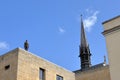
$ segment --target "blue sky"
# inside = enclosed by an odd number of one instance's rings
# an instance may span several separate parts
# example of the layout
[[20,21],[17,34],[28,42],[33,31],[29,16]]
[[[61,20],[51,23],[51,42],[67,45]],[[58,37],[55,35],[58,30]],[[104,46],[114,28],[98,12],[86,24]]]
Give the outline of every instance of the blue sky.
[[87,40],[90,46],[90,48],[92,55],[91,59],[92,61],[92,65],[98,64],[103,62],[103,56],[106,55],[107,57],[107,53],[105,39],[101,32],[103,32],[103,28],[102,23],[103,22],[120,14],[120,9],[119,5],[120,1],[118,0],[66,0],[1,0],[0,3],[0,51],[0,55],[4,54],[5,53],[18,47],[19,47],[23,48],[23,44],[26,39],[27,39],[30,45],[29,51],[56,64],[61,66],[67,69],[72,71],[76,70],[80,68],[80,61],[78,56],[79,54],[80,34],[80,16],[82,13],[86,32]]

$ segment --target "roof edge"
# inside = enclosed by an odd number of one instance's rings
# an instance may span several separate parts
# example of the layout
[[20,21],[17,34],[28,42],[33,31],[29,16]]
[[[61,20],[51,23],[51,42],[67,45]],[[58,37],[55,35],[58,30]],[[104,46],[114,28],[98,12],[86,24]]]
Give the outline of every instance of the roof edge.
[[119,15],[115,17],[110,19],[103,22],[102,24],[104,24],[117,18],[120,17],[120,15]]
[[66,71],[74,74],[73,72],[63,67],[52,62],[48,60],[37,55],[31,52],[25,50],[22,48],[18,47],[14,49],[9,51],[8,52],[3,54],[4,55],[0,55],[0,57],[5,55],[13,51],[17,51],[15,50],[20,51],[24,51],[30,54],[31,55],[32,55],[43,60],[47,62],[60,68]]
[[81,69],[73,71],[74,73],[79,72],[84,72],[94,70],[106,67],[109,67],[109,64],[104,65],[104,62],[99,64],[94,65],[87,69],[82,71]]

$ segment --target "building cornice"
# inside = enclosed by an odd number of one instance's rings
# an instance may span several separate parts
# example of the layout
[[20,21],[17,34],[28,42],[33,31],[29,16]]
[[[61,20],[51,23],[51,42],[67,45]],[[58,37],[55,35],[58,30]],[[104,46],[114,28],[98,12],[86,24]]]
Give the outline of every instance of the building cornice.
[[116,31],[120,29],[120,25],[118,26],[117,26],[113,28],[106,30],[103,32],[102,33],[103,35]]

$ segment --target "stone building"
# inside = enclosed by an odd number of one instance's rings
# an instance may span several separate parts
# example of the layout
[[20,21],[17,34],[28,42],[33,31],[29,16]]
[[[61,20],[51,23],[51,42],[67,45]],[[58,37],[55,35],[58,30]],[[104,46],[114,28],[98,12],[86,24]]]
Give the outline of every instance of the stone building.
[[114,80],[119,80],[120,78],[120,71],[119,67],[120,69],[120,64],[118,63],[120,60],[119,56],[120,58],[120,15],[118,16],[113,18],[104,22],[103,21],[104,30],[103,35],[104,35],[106,39],[106,43],[107,47],[108,55],[109,60],[110,68],[111,79]]
[[99,64],[95,65],[92,66],[91,61],[91,57],[90,59],[91,55],[89,45],[86,38],[84,27],[82,19],[82,16],[81,19],[81,42],[79,50],[81,51],[79,51],[80,53],[80,57],[79,55],[81,64],[81,69],[74,71],[75,75],[75,80],[110,80],[110,78],[109,65],[106,64],[106,60],[104,57],[104,62]]
[[102,64],[98,64],[93,66],[88,69],[83,71],[79,70],[74,71],[75,75],[75,80],[110,80],[109,67],[110,66],[106,65],[104,67],[104,63],[100,63]]
[[0,80],[75,80],[75,75],[74,73],[63,68],[46,60],[39,57],[20,48],[17,48],[1,56],[0,57]]
[[[103,23],[103,24],[105,27],[105,29],[103,33],[105,35],[108,49],[110,65],[110,71],[109,69],[109,65],[106,64],[106,60],[104,58],[104,62],[96,65],[92,65],[91,62],[91,55],[89,45],[86,38],[83,21],[81,17],[81,42],[79,47],[80,53],[79,55],[80,59],[80,64],[81,68],[77,70],[73,71],[70,71],[63,68],[55,64],[33,54],[23,49],[19,48],[17,48],[5,54],[0,56],[0,80],[119,80],[119,69],[120,65],[115,62],[119,61],[119,55],[120,49],[117,48],[119,48],[120,34],[120,26],[119,20],[120,22],[120,16],[119,16],[117,17],[116,17]],[[111,42],[112,40],[112,44]]]

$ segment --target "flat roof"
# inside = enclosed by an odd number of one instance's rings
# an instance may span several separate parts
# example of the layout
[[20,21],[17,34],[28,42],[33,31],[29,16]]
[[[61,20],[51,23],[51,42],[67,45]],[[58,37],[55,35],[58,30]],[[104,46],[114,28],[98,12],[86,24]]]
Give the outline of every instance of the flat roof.
[[31,55],[40,59],[46,62],[50,63],[50,64],[60,68],[61,69],[74,74],[73,72],[65,68],[54,63],[48,60],[46,60],[46,59],[36,55],[36,54],[30,52],[23,49],[19,47],[18,47],[14,49],[9,51],[8,52],[1,55],[0,56],[1,57],[2,57],[9,54],[10,53],[14,51],[19,50],[29,53],[28,55]]
[[120,17],[120,15],[119,15],[115,17],[110,19],[103,22],[102,24],[104,24],[117,18]]

